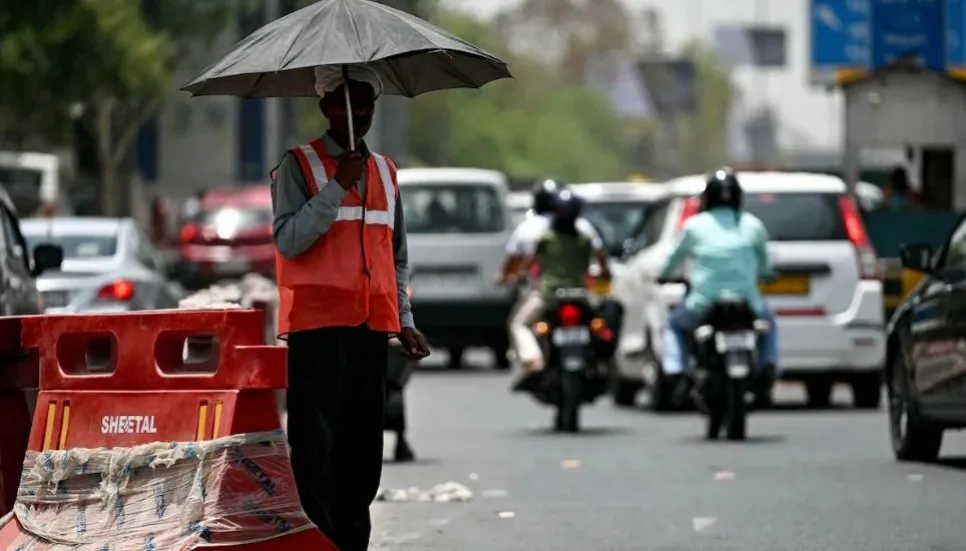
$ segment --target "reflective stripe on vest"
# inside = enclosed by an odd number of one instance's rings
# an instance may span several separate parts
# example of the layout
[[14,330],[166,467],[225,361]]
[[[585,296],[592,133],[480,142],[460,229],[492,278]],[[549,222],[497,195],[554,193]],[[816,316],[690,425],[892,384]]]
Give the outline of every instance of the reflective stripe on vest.
[[[376,153],[370,153],[377,166],[385,194],[388,208],[384,211],[366,210],[362,207],[340,207],[337,214],[336,221],[354,221],[363,220],[367,224],[376,224],[387,225],[394,230],[394,218],[396,203],[395,191],[389,167],[385,157]],[[321,191],[330,181],[335,174],[328,174],[323,162],[315,149],[310,143],[298,148],[310,167],[314,181],[310,184],[314,189],[313,195]]]

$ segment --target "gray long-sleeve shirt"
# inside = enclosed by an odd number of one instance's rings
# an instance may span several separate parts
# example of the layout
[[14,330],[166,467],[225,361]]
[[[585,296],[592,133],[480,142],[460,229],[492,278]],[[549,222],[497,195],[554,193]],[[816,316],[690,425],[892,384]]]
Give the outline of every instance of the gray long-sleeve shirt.
[[[334,179],[327,182],[314,197],[309,197],[305,180],[298,161],[294,154],[287,152],[278,167],[272,186],[272,197],[274,214],[273,235],[276,248],[284,258],[291,259],[303,253],[329,229],[334,222],[346,191]],[[408,252],[402,202],[397,200],[394,219],[393,246],[400,326],[415,328],[407,290],[409,279]],[[340,156],[344,150],[326,133],[323,138],[327,155]],[[367,174],[364,166],[362,176],[355,187],[365,197]],[[358,150],[365,158],[370,153],[364,143],[360,143]]]

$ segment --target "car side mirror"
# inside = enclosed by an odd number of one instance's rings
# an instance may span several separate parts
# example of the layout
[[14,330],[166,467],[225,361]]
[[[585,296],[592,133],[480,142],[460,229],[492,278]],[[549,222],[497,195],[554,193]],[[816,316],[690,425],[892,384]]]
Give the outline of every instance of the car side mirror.
[[933,270],[932,262],[933,254],[933,249],[931,245],[924,243],[915,243],[900,246],[900,259],[903,267],[925,273],[931,273]]
[[62,265],[64,254],[63,248],[58,245],[42,243],[35,247],[33,253],[33,276],[39,276],[46,271],[59,269]]

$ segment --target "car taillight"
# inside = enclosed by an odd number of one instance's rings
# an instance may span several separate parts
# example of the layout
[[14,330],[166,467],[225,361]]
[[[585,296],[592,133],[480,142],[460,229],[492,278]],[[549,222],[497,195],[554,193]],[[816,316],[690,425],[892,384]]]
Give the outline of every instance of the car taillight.
[[840,196],[839,205],[843,218],[848,238],[856,250],[857,260],[860,273],[862,279],[881,279],[881,275],[877,255],[869,239],[854,201],[850,196]]
[[684,203],[677,225],[678,230],[682,229],[687,220],[699,212],[700,208],[700,200],[696,197],[689,197]]
[[188,242],[192,241],[197,238],[200,233],[198,226],[194,225],[185,225],[181,230],[180,234],[180,238],[182,242]]
[[558,310],[558,319],[561,325],[566,327],[570,327],[578,325],[581,319],[581,313],[580,308],[572,304],[564,304]]
[[132,282],[125,280],[119,280],[105,286],[99,290],[97,298],[120,301],[128,301],[133,298],[135,287]]

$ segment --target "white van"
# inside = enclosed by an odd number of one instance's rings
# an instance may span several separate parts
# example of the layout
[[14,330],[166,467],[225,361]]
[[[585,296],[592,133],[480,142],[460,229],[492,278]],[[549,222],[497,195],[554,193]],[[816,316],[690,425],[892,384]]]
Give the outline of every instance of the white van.
[[0,151],[0,185],[7,191],[18,211],[25,217],[53,213],[60,201],[60,160],[56,155],[45,153]]
[[512,229],[510,212],[507,203],[508,187],[505,175],[497,171],[463,168],[416,168],[399,170],[398,179],[407,232],[411,278],[410,285],[412,308],[417,327],[425,333],[431,345],[449,350],[451,367],[459,368],[466,347],[485,347],[494,350],[497,368],[509,368],[507,322],[515,297],[512,289],[496,284],[504,259],[504,248]]

